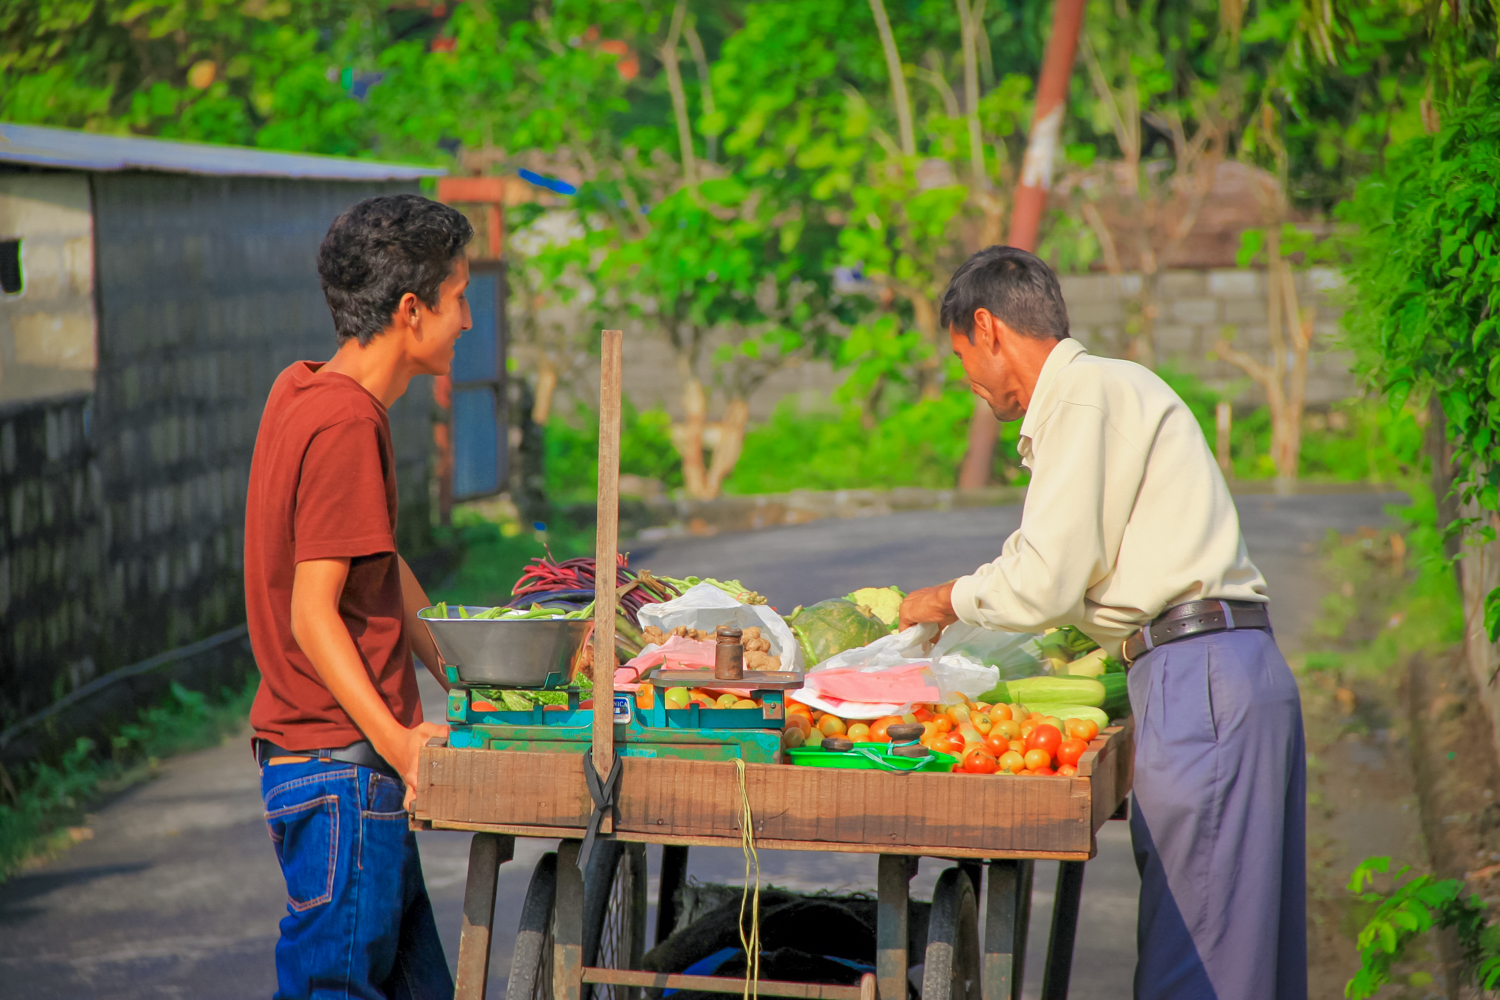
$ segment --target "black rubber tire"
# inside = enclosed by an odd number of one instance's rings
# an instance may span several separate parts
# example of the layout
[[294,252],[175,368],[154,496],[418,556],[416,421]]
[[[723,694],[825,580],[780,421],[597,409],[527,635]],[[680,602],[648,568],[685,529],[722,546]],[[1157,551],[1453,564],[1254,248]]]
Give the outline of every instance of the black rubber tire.
[[981,1000],[981,960],[976,892],[967,874],[957,867],[945,870],[939,878],[934,893],[925,954],[921,1000]]
[[[647,903],[647,869],[645,845],[611,840],[596,841],[584,883],[583,958],[584,966],[638,971],[645,950]],[[585,1000],[634,1000],[639,992],[633,988],[594,984],[586,986]]]
[[554,924],[556,905],[557,852],[547,852],[540,857],[533,872],[524,902],[518,931],[515,939],[510,973],[506,989],[506,1000],[553,1000]]

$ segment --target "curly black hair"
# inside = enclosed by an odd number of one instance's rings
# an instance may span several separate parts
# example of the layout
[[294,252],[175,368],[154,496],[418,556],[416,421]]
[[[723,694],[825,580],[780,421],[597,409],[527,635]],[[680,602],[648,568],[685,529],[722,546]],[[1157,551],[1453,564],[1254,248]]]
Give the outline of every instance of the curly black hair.
[[340,345],[353,336],[363,345],[389,326],[404,293],[412,292],[432,309],[438,306],[440,288],[475,232],[466,218],[454,208],[410,193],[369,198],[354,205],[335,219],[318,250],[317,267]]
[[1014,247],[995,245],[976,252],[955,271],[941,304],[940,324],[945,331],[955,327],[973,342],[974,316],[977,309],[984,308],[1017,332],[1033,338],[1065,339],[1069,337],[1069,321],[1058,278],[1049,266],[1036,255]]

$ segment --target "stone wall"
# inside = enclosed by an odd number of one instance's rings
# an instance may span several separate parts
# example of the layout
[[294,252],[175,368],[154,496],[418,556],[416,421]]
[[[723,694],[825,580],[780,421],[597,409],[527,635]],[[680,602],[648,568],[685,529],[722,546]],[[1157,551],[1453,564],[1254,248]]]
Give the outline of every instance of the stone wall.
[[92,250],[93,242],[89,181],[87,174],[66,172],[0,171],[0,241],[19,241],[21,288],[13,294],[0,291],[0,405],[24,400],[47,398],[92,390],[96,355]]
[[[1264,395],[1237,367],[1215,356],[1214,345],[1228,327],[1233,345],[1266,363],[1270,363],[1266,274],[1257,270],[1224,269],[1167,271],[1161,278],[1161,314],[1155,334],[1157,357],[1221,389],[1237,386],[1236,403],[1257,406],[1264,403]],[[1300,305],[1315,308],[1313,349],[1310,353],[1307,398],[1309,405],[1321,407],[1357,393],[1350,369],[1352,355],[1336,346],[1341,310],[1329,295],[1339,287],[1338,273],[1321,268],[1299,272],[1295,278]],[[1140,276],[1128,274],[1119,280],[1105,274],[1068,275],[1061,278],[1072,331],[1094,353],[1119,356],[1129,294],[1139,292]]]
[[[9,521],[22,527],[0,537],[0,567],[9,559],[9,603],[0,608],[0,729],[99,674],[224,630],[244,620],[242,569],[244,501],[251,453],[266,395],[278,372],[297,359],[327,359],[336,346],[315,268],[315,252],[334,215],[371,194],[414,189],[412,185],[120,173],[93,175],[99,349],[95,395],[70,402],[35,403],[4,419],[3,441],[14,437],[24,507],[12,507],[10,470],[5,477]],[[430,378],[418,378],[390,412],[401,492],[398,543],[409,557],[422,553],[430,539],[428,468],[432,410]]]
[[[1264,394],[1237,368],[1212,356],[1213,345],[1225,327],[1233,327],[1235,346],[1269,363],[1265,273],[1257,270],[1171,270],[1162,277],[1162,316],[1157,329],[1157,355],[1164,361],[1196,375],[1220,389],[1234,388],[1237,406],[1253,407],[1264,404]],[[1316,408],[1355,395],[1357,388],[1349,370],[1351,355],[1335,347],[1340,310],[1329,294],[1338,286],[1337,274],[1323,269],[1299,273],[1296,280],[1301,304],[1316,307],[1315,346],[1310,358],[1307,402]],[[1126,275],[1121,283],[1105,274],[1062,275],[1061,282],[1073,334],[1096,353],[1118,356],[1128,300],[1119,285],[1129,291],[1138,288],[1139,276]],[[673,356],[664,338],[647,332],[627,329],[624,359],[625,392],[641,408],[658,406],[681,418],[681,383]],[[791,396],[802,409],[830,408],[830,396],[846,375],[823,361],[813,361],[777,372],[749,399],[752,421],[765,420],[781,400]],[[570,414],[574,397],[595,406],[599,373],[596,363],[579,371],[560,394],[558,412]],[[513,350],[523,373],[530,371],[528,347],[520,345]],[[722,412],[723,396],[716,392],[710,402],[710,420]],[[588,321],[579,316],[567,321],[554,318],[557,328],[573,328]],[[712,385],[712,367],[704,361],[699,376]],[[716,345],[710,344],[703,353],[706,359]]]

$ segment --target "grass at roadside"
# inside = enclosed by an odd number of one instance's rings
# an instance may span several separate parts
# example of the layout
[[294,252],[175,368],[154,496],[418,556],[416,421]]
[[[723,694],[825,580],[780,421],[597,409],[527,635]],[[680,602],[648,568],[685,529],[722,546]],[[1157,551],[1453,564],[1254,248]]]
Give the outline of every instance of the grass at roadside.
[[98,741],[81,738],[55,763],[34,763],[25,774],[8,773],[0,783],[0,882],[29,864],[52,856],[90,834],[80,825],[89,806],[153,775],[163,757],[215,745],[243,725],[259,679],[253,673],[240,690],[224,688],[216,698],[189,690],[175,682],[160,703],[141,711],[137,719]]

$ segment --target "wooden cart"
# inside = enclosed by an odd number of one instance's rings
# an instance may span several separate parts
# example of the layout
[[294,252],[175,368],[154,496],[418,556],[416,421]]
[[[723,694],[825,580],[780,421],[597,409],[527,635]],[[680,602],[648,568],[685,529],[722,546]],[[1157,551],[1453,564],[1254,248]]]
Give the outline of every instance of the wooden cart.
[[[1096,832],[1122,806],[1132,781],[1133,729],[1129,719],[1098,734],[1071,777],[1000,776],[851,770],[659,757],[649,744],[619,746],[627,727],[615,725],[612,675],[596,673],[590,754],[428,746],[421,753],[412,824],[417,829],[473,830],[457,976],[457,1000],[485,997],[499,864],[511,858],[515,836],[559,839],[559,849],[538,863],[521,917],[507,1000],[633,999],[644,989],[741,993],[743,978],[660,974],[641,970],[646,914],[645,844],[664,844],[656,936],[659,941],[675,925],[674,901],[691,845],[741,847],[747,807],[756,848],[879,854],[876,967],[857,987],[759,980],[758,995],[827,1000],[908,1000],[908,887],[921,855],[955,860],[937,881],[924,954],[923,1000],[1019,1000],[1035,859],[1060,861],[1043,994],[1049,1000],[1066,997],[1085,863],[1096,854]],[[596,565],[616,564],[622,334],[604,330],[601,354],[599,506]],[[596,579],[594,643],[599,663],[614,658],[615,575],[601,572]],[[578,866],[580,845],[591,822],[599,832],[586,874]],[[982,889],[987,917],[983,944],[978,935],[978,896]]]
[[[957,861],[939,880],[928,939],[923,1000],[1011,1000],[1019,997],[1028,926],[1032,861],[1060,860],[1043,994],[1049,1000],[1066,996],[1085,861],[1096,854],[1096,832],[1123,805],[1132,777],[1132,727],[1129,720],[1094,739],[1072,778],[922,774],[745,764],[744,781],[757,848],[879,853],[878,954],[872,990],[883,1000],[907,1000],[908,884],[921,855]],[[673,898],[685,875],[689,846],[741,846],[742,791],[735,763],[623,756],[619,790],[590,869],[588,909],[577,852],[594,809],[579,755],[437,748],[423,750],[413,822],[421,829],[474,830],[459,959],[458,1000],[480,1000],[485,994],[498,869],[518,836],[559,839],[563,844],[539,864],[522,918],[508,1000],[533,997],[581,1000],[590,985],[741,992],[742,978],[659,975],[638,970],[645,941],[645,844],[664,844],[655,940],[662,940],[675,923]],[[861,1000],[860,987],[760,981],[759,995]],[[982,889],[987,916],[985,941],[978,942],[978,896]]]

